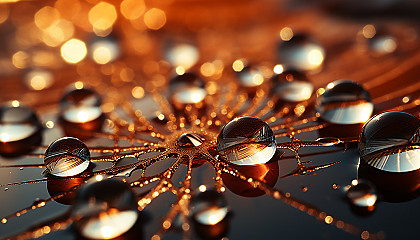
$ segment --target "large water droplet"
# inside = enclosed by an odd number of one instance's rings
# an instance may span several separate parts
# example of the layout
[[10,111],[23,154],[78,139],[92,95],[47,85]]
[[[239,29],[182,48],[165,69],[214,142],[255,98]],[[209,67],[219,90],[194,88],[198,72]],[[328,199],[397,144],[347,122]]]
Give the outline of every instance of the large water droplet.
[[39,145],[42,140],[42,127],[35,113],[30,109],[24,106],[22,106],[16,101],[4,104],[0,108],[0,154],[7,156],[15,156],[23,154],[33,149],[33,147]]
[[369,181],[361,179],[357,180],[353,180],[351,185],[346,194],[347,198],[351,204],[355,207],[361,208],[365,209],[370,212],[374,210],[376,202],[378,198],[375,188]]
[[186,74],[176,76],[171,80],[170,85],[170,90],[172,103],[176,109],[182,109],[186,107],[184,106],[188,104],[195,105],[196,107],[200,107],[203,105],[203,101],[207,94],[203,80],[199,76],[194,73],[184,73]]
[[218,149],[222,157],[234,164],[243,165],[252,165],[266,163],[273,157],[276,151],[276,142],[272,131],[268,124],[258,118],[250,117],[241,117],[233,120],[226,124],[221,131],[217,139]]
[[277,98],[287,102],[298,102],[308,100],[311,96],[314,88],[312,83],[310,82],[305,74],[299,71],[293,70],[288,70],[279,74],[275,74],[271,79],[273,85],[272,94],[277,97]]
[[91,239],[110,239],[121,235],[131,229],[136,222],[139,216],[137,208],[137,203],[134,195],[130,188],[123,182],[115,179],[99,179],[95,178],[90,180],[80,188],[76,195],[72,211],[72,217],[76,219],[75,224],[76,228],[82,236]]
[[356,124],[366,122],[372,114],[374,105],[371,102],[370,95],[361,85],[349,80],[338,80],[328,84],[324,93],[318,96],[315,107],[321,118],[329,122],[337,124]]
[[76,136],[82,138],[86,138],[83,134],[83,132],[88,131],[97,131],[101,129],[105,118],[103,112],[101,108],[101,99],[99,95],[94,91],[90,89],[86,88],[72,90],[66,93],[60,102],[61,112],[61,122],[67,135]]
[[420,186],[420,163],[419,136],[420,120],[412,115],[402,112],[391,111],[382,113],[371,118],[364,126],[360,135],[359,144],[360,162],[359,171],[359,175],[370,180],[376,185],[387,201],[403,201],[415,197],[412,193],[418,190]]
[[359,141],[359,151],[362,158],[370,165],[378,169],[391,172],[407,172],[420,169],[420,151],[418,148],[419,142],[420,120],[408,113],[393,111],[382,113],[371,118],[364,126],[361,133]]
[[297,69],[302,71],[306,71],[317,70],[323,63],[325,56],[325,52],[323,48],[317,43],[305,35],[298,35],[293,36],[290,40],[282,41],[279,45],[277,55],[277,62],[284,65],[288,68],[292,68]]
[[195,195],[192,201],[192,208],[191,213],[194,220],[201,224],[206,225],[214,225],[222,221],[228,215],[229,209],[227,203],[222,194],[213,189],[206,189],[206,190]]
[[50,144],[45,153],[44,162],[46,168],[45,172],[59,177],[72,176],[76,175],[84,171],[88,168],[90,161],[90,154],[89,150],[85,144],[76,138],[68,137],[65,137],[58,139]]
[[185,147],[196,147],[201,145],[205,140],[202,136],[196,133],[184,133],[178,138],[177,142],[178,146]]

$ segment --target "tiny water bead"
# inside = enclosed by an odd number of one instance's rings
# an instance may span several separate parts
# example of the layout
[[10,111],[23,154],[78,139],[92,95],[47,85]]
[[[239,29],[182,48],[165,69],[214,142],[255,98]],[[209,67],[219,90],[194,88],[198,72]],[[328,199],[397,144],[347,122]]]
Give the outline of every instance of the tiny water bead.
[[0,108],[0,154],[2,155],[11,157],[20,155],[30,151],[36,146],[40,145],[42,138],[42,126],[35,112],[29,108],[21,105],[17,100],[12,102],[1,105]]
[[194,196],[192,200],[191,213],[193,220],[200,224],[207,225],[215,225],[225,219],[229,212],[229,208],[225,199],[222,194],[213,189],[206,189],[200,192]]
[[61,177],[74,176],[85,171],[88,167],[90,163],[90,154],[89,150],[86,145],[77,138],[69,137],[64,137],[59,139],[58,139],[50,144],[45,153],[44,162],[46,168],[45,173]]
[[187,104],[193,105],[197,107],[203,107],[203,101],[207,95],[207,91],[206,91],[204,82],[197,74],[189,72],[191,73],[186,73],[182,75],[178,75],[171,80],[169,88],[171,97],[171,102],[176,110],[184,109]]
[[202,145],[205,140],[205,138],[199,134],[195,133],[184,133],[178,138],[177,142],[178,146],[183,147],[196,147]]
[[288,102],[299,102],[307,100],[311,97],[314,87],[312,83],[308,79],[306,75],[302,72],[295,70],[288,70],[272,76],[271,80],[273,87],[271,93],[279,99]]
[[99,175],[91,179],[84,185],[79,190],[76,195],[72,208],[71,215],[75,222],[76,230],[84,237],[90,239],[109,239],[117,237],[125,233],[132,228],[139,218],[139,213],[137,209],[137,204],[134,193],[130,189],[127,184],[119,180],[106,177]]
[[284,65],[288,68],[292,68],[297,69],[303,71],[311,71],[318,70],[322,65],[324,61],[325,55],[325,50],[317,43],[313,40],[307,36],[302,34],[295,35],[291,35],[291,37],[283,38],[283,41],[279,45],[277,51],[277,62]]
[[352,181],[352,185],[350,187],[347,191],[346,196],[349,202],[355,207],[364,209],[370,212],[373,211],[378,198],[375,187],[369,181],[361,179],[357,179],[359,180],[354,180]]
[[241,117],[234,119],[225,125],[218,136],[217,141],[218,150],[222,157],[234,164],[241,165],[249,165],[262,164],[267,162],[274,156],[277,147],[274,134],[268,124],[258,118],[250,117]]
[[371,118],[364,126],[360,135],[359,142],[360,163],[359,170],[359,175],[363,176],[371,180],[384,195],[389,195],[389,198],[394,198],[394,193],[408,195],[418,190],[420,186],[420,160],[419,137],[420,120],[414,116],[405,112],[389,111],[377,115]]
[[328,84],[324,92],[318,96],[315,106],[316,110],[322,119],[333,124],[357,124],[366,122],[372,114],[374,105],[372,104],[369,93],[360,85],[358,83],[348,80],[338,80]]
[[82,131],[97,131],[101,129],[105,118],[103,112],[101,108],[101,99],[99,95],[94,91],[90,89],[86,88],[81,88],[79,89],[74,89],[66,93],[63,97],[60,102],[61,114],[60,118],[65,131],[67,135],[71,135],[80,137],[84,138]]
[[238,59],[233,63],[232,67],[235,72],[240,85],[245,88],[250,88],[255,90],[255,87],[257,87],[264,83],[265,78],[263,72],[261,68],[248,63],[247,60],[243,59]]

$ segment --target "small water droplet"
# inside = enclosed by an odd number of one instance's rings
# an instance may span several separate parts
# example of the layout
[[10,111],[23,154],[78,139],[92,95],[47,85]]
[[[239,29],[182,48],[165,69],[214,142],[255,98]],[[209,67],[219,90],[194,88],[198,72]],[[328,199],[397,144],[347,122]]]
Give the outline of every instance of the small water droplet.
[[303,192],[307,192],[308,191],[308,187],[306,186],[301,186],[300,190]]
[[354,185],[352,184],[350,188],[347,191],[346,195],[351,204],[352,204],[357,207],[366,208],[370,211],[373,211],[375,205],[378,198],[377,196],[375,187],[368,181],[367,180],[359,179]]
[[183,147],[196,147],[201,145],[205,141],[204,137],[196,133],[184,133],[178,138],[177,142],[178,146]]
[[0,154],[7,156],[16,156],[30,151],[35,146],[39,145],[42,140],[42,126],[33,110],[26,107],[19,103],[15,104],[16,100],[12,102],[1,105],[0,108],[0,142],[2,143],[0,146]]
[[308,79],[306,75],[302,72],[295,70],[288,70],[282,72],[279,74],[275,74],[271,79],[273,86],[271,93],[279,99],[288,102],[299,102],[307,100],[311,97],[314,87],[312,83]]
[[258,118],[250,117],[240,117],[231,121],[223,127],[217,139],[218,149],[222,157],[235,164],[242,165],[252,165],[266,163],[274,156],[277,147],[274,135],[268,124]]
[[227,203],[222,194],[218,193],[215,189],[208,189],[204,192],[200,192],[193,197],[192,204],[192,208],[191,212],[194,220],[201,224],[206,225],[214,225],[220,222],[228,215],[229,209]]
[[4,187],[4,191],[8,191],[10,189],[6,187],[5,189]]
[[164,55],[165,59],[169,62],[171,66],[180,66],[184,69],[188,70],[191,67],[196,64],[199,59],[199,52],[196,46],[192,44],[186,43],[168,42],[165,47],[164,50]]
[[207,94],[203,80],[199,76],[194,73],[184,73],[186,74],[176,76],[171,80],[169,88],[170,88],[171,96],[172,103],[175,109],[184,109],[186,104],[193,104],[197,105],[202,103]]
[[316,111],[319,113],[321,118],[329,122],[336,124],[355,124],[367,122],[373,111],[373,105],[371,101],[369,93],[360,85],[355,82],[348,80],[338,80],[328,84],[324,93],[318,96],[315,107]]
[[284,64],[288,68],[294,68],[303,71],[307,71],[318,70],[322,65],[324,61],[325,55],[325,50],[317,43],[313,40],[307,36],[302,34],[297,34],[281,42],[278,48],[277,55],[277,59],[278,63]]
[[76,230],[83,236],[90,239],[107,239],[114,238],[128,231],[134,225],[138,218],[137,202],[133,193],[126,183],[115,179],[106,178],[101,181],[97,181],[94,179],[90,180],[80,188],[74,202],[71,214],[76,219],[75,224]]
[[245,88],[254,89],[255,92],[255,87],[259,86],[264,83],[265,78],[263,72],[260,67],[250,64],[244,59],[239,59],[234,62],[233,67],[240,85]]
[[64,95],[60,102],[61,111],[61,115],[62,119],[70,123],[84,123],[91,122],[101,117],[102,113],[101,107],[101,99],[99,95],[94,91],[85,87],[80,89],[75,89],[68,92]]
[[20,167],[19,170],[24,170],[24,168],[22,167]]
[[69,176],[73,176],[78,174],[84,171],[88,168],[90,161],[90,154],[89,150],[86,145],[77,138],[69,137],[63,137],[52,142],[47,149],[45,153],[44,162],[46,168],[45,172],[53,175],[62,177]]
[[340,188],[341,188],[341,186],[337,184],[334,183],[332,186],[333,189],[336,190]]

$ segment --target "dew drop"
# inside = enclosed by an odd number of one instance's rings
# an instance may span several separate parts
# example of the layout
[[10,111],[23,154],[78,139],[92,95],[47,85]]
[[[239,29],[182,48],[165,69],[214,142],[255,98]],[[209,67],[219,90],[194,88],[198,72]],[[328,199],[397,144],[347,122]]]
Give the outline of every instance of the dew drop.
[[368,181],[367,180],[359,179],[357,182],[356,180],[354,185],[353,182],[351,186],[347,191],[346,196],[350,203],[357,207],[366,208],[370,209],[369,210],[369,211],[373,211],[375,205],[378,198],[377,195],[375,187]]
[[81,138],[88,138],[83,134],[87,131],[99,131],[102,127],[105,118],[102,111],[101,106],[101,99],[99,95],[94,91],[90,89],[86,88],[72,90],[66,93],[60,102],[61,114],[61,122],[67,135],[80,137]]
[[186,104],[194,104],[197,106],[202,103],[207,94],[203,80],[195,73],[184,73],[186,74],[176,76],[171,80],[169,88],[170,90],[172,103],[175,109],[184,109]]
[[398,47],[396,39],[392,36],[382,29],[378,29],[378,28],[370,24],[363,26],[362,33],[362,35],[365,39],[369,50],[370,50],[373,55],[380,56],[394,52],[397,48]]
[[89,150],[86,145],[77,138],[69,137],[63,137],[52,142],[47,149],[45,153],[44,162],[46,168],[45,172],[59,177],[72,176],[76,175],[84,171],[88,168],[90,161],[90,154]]
[[205,140],[204,137],[196,133],[184,133],[178,138],[177,142],[178,146],[183,147],[196,147],[202,145]]
[[307,71],[318,70],[322,65],[324,61],[325,55],[325,50],[317,43],[313,40],[307,36],[302,34],[297,34],[291,38],[281,42],[279,45],[277,53],[277,61],[282,64],[288,68],[292,68],[297,69],[303,71]]
[[10,189],[6,187],[5,189],[4,187],[4,191],[8,191]]
[[257,66],[252,65],[247,63],[247,60],[244,59],[240,59],[235,61],[232,67],[236,73],[237,78],[239,83],[242,87],[247,88],[253,89],[256,87],[260,86],[264,82],[265,78],[263,74],[263,71]]
[[274,135],[268,124],[258,118],[250,117],[240,117],[231,121],[225,125],[219,134],[217,141],[218,149],[222,157],[234,164],[243,165],[252,165],[266,163],[273,157],[276,151],[276,143]]
[[371,101],[369,93],[360,85],[355,82],[348,80],[338,80],[328,84],[324,93],[318,96],[315,107],[321,118],[329,122],[336,124],[355,124],[367,122],[373,111],[373,105]]
[[208,189],[202,192],[198,192],[198,194],[193,197],[192,202],[192,208],[191,213],[194,220],[201,224],[206,225],[215,225],[222,221],[226,217],[229,212],[229,208],[225,199],[222,194],[213,189]]
[[272,75],[271,81],[273,85],[272,94],[278,98],[287,102],[299,102],[307,100],[312,96],[313,91],[314,87],[312,83],[310,82],[305,74],[299,71],[295,70],[288,70],[278,74]]
[[71,214],[74,219],[77,219],[75,223],[76,230],[84,237],[91,239],[107,239],[114,238],[123,234],[132,228],[138,219],[137,203],[134,195],[130,188],[123,182],[115,179],[106,178],[101,181],[96,181],[96,179],[92,179],[82,186],[76,195]]
[[34,111],[24,106],[17,101],[13,101],[0,106],[0,142],[2,143],[0,146],[0,154],[9,157],[17,156],[28,152],[41,143],[42,139],[42,126],[37,117]]
[[420,142],[419,136],[420,132],[420,120],[412,115],[404,112],[391,111],[382,113],[371,118],[364,126],[361,133],[359,141],[359,152],[363,160],[372,166],[380,170],[391,172],[407,172],[420,169],[420,150],[413,146],[417,146]]

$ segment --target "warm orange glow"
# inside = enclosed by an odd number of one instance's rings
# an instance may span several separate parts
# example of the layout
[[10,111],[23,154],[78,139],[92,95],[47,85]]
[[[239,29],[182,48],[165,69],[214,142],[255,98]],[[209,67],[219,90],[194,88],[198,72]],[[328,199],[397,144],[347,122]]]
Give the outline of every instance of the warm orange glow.
[[104,36],[108,35],[112,30],[112,27],[115,22],[117,18],[117,13],[115,8],[112,4],[105,2],[100,2],[92,8],[89,12],[89,21],[93,27],[93,31],[99,36]]
[[132,20],[136,19],[142,16],[142,15],[145,11],[146,7],[144,1],[142,0],[124,0],[123,2],[122,0],[120,7],[122,15],[126,18]]
[[29,59],[29,57],[27,53],[22,51],[18,51],[13,55],[12,60],[13,65],[17,68],[22,69],[27,67]]
[[66,62],[75,64],[83,60],[87,54],[87,50],[86,45],[83,41],[76,39],[70,39],[70,40],[63,44],[61,48],[61,55],[62,57]]
[[145,92],[143,88],[139,86],[137,86],[133,88],[132,91],[132,96],[135,98],[139,99],[144,97]]
[[200,69],[201,74],[204,76],[209,77],[215,74],[216,70],[214,64],[209,62],[205,62],[207,63],[203,63]]
[[234,62],[232,65],[233,70],[237,72],[238,72],[242,71],[245,66],[246,63],[245,60],[241,59],[239,59],[235,61]]
[[290,27],[287,27],[283,28],[280,32],[280,38],[284,41],[290,41],[288,40],[292,39],[293,35],[294,35],[292,29]]
[[204,185],[200,185],[199,187],[199,191],[201,192],[205,192],[207,189],[208,188]]
[[6,21],[9,17],[10,9],[9,11],[9,6],[4,4],[3,4],[1,5],[0,6],[0,24]]
[[12,102],[12,106],[15,107],[19,107],[20,106],[20,102],[17,100],[13,100]]
[[185,68],[181,66],[177,66],[179,67],[176,67],[175,71],[177,75],[181,75],[185,74]]
[[53,47],[55,47],[61,44],[65,41],[72,37],[74,33],[74,28],[73,23],[69,21],[64,19],[59,19],[55,21],[47,28],[43,29],[42,37],[42,41],[47,45]]
[[51,121],[47,121],[46,123],[46,127],[50,129],[54,127],[54,122],[50,120]]
[[26,76],[25,80],[26,82],[32,89],[37,90],[41,90],[46,88],[52,85],[53,81],[53,77],[51,73],[49,71],[39,70],[34,70],[29,72]]
[[166,16],[165,12],[157,8],[153,8],[149,10],[144,14],[144,22],[146,26],[150,29],[155,30],[157,30],[163,27],[166,23]]
[[309,63],[313,65],[319,65],[323,62],[324,58],[324,56],[323,52],[319,49],[314,49],[310,51],[307,56]]
[[274,73],[279,74],[281,74],[284,70],[283,66],[281,64],[277,64],[273,69]]
[[44,30],[51,26],[51,25],[61,17],[59,11],[55,8],[48,6],[46,6],[39,10],[34,16],[34,21],[37,27],[40,29]]
[[326,222],[324,223],[331,224],[333,222],[333,218],[330,216],[326,216],[324,220]]
[[370,24],[369,24],[365,26],[364,25],[362,32],[363,36],[366,38],[373,38],[376,34],[376,30],[374,26]]
[[74,84],[76,89],[82,89],[84,86],[83,82],[79,81],[76,81],[78,82],[74,82],[76,83]]

